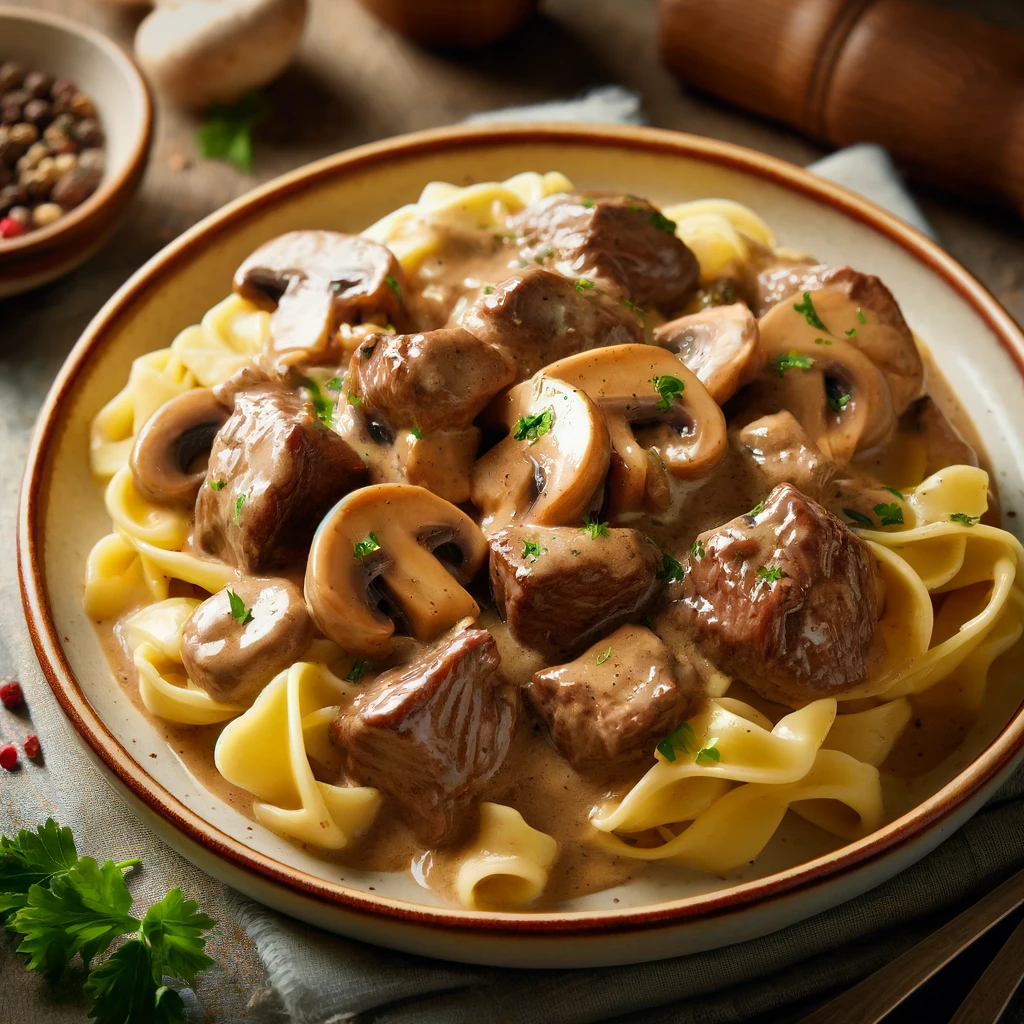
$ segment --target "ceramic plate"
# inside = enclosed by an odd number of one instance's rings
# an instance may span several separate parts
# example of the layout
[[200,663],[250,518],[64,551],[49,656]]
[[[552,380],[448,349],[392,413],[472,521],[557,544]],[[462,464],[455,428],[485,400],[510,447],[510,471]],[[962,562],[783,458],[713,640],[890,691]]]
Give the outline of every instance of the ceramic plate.
[[662,867],[620,887],[580,898],[556,912],[528,914],[474,912],[443,906],[405,874],[356,873],[276,837],[198,785],[149,723],[120,693],[80,604],[85,560],[94,541],[109,530],[101,493],[88,471],[88,423],[124,382],[132,359],[169,341],[229,292],[233,269],[258,243],[289,229],[320,227],[355,233],[388,211],[415,199],[427,181],[472,182],[501,179],[525,170],[561,170],[581,188],[628,191],[664,204],[713,195],[749,204],[774,227],[781,244],[879,275],[895,293],[911,326],[926,342],[976,424],[997,471],[1004,511],[1024,506],[1024,404],[1020,402],[1024,336],[984,288],[935,244],[883,210],[805,171],[746,149],[676,133],[636,128],[530,126],[449,129],[413,135],[349,151],[279,178],[206,219],[148,262],[99,313],[68,359],[45,403],[28,461],[19,519],[19,558],[25,606],[38,654],[51,686],[87,749],[121,794],[166,841],[211,874],[259,900],[323,927],[395,948],[471,962],[544,967],[624,963],[666,957],[740,941],[817,913],[880,883],[928,852],[981,806],[1018,761],[1024,739],[1024,716],[1013,699],[993,699],[962,747],[937,769],[889,797],[898,818],[862,841],[836,849],[810,826],[787,825],[747,875],[724,879]]

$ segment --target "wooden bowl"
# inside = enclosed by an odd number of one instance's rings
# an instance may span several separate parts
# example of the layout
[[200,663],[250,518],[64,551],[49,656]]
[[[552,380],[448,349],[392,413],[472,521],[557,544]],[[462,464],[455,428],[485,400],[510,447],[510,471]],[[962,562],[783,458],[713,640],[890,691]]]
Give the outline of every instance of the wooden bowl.
[[775,228],[781,244],[880,275],[895,293],[912,328],[926,341],[987,446],[1011,526],[1024,510],[1024,335],[984,288],[935,243],[877,206],[804,170],[742,147],[677,133],[629,127],[527,125],[448,128],[364,146],[299,169],[246,195],[198,224],[148,262],[102,309],[72,351],[43,406],[27,462],[18,521],[18,556],[24,603],[37,654],[50,685],[90,756],[142,820],[202,869],[262,902],[317,925],[381,945],[463,961],[527,967],[589,966],[653,960],[739,942],[816,914],[879,884],[926,854],[982,806],[1021,759],[1024,743],[1023,674],[992,690],[978,725],[949,758],[888,806],[895,819],[861,840],[843,845],[796,823],[750,867],[726,879],[671,867],[539,913],[489,913],[443,905],[405,873],[356,870],[272,834],[193,778],[152,722],[123,696],[81,605],[85,562],[93,543],[111,530],[101,491],[89,473],[89,422],[124,384],[132,359],[164,346],[230,291],[234,269],[257,245],[286,230],[314,227],[354,232],[416,197],[431,179],[463,183],[499,180],[525,170],[561,170],[584,191],[604,188],[644,195],[661,204],[717,195],[751,205]]
[[153,128],[153,109],[148,87],[132,59],[103,34],[64,18],[23,7],[0,6],[0,60],[16,60],[25,66],[72,80],[93,99],[106,137],[104,176],[94,194],[53,224],[9,240],[0,240],[0,298],[21,293],[53,280],[82,263],[108,239],[126,211],[145,170]]

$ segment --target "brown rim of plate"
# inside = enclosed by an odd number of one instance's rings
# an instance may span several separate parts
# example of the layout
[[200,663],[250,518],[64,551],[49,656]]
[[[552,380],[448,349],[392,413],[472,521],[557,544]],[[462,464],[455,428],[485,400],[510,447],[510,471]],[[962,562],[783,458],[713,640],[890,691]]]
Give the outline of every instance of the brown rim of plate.
[[116,217],[127,204],[145,170],[146,156],[152,139],[154,120],[153,103],[148,85],[131,56],[117,44],[98,31],[61,16],[28,8],[0,5],[0,22],[7,19],[44,24],[73,36],[81,37],[106,55],[110,62],[118,68],[125,82],[139,96],[142,115],[131,150],[122,167],[106,181],[85,201],[52,224],[0,243],[0,268],[5,278],[31,277],[43,271],[50,262],[66,260],[68,245],[84,253],[96,243],[97,232],[103,232],[112,215]]
[[248,848],[198,816],[147,775],[91,709],[61,649],[43,580],[40,493],[48,481],[46,452],[58,433],[60,412],[72,387],[87,371],[108,327],[131,313],[137,301],[165,270],[185,262],[204,239],[227,231],[253,211],[303,189],[374,165],[405,160],[435,151],[542,144],[609,147],[678,155],[744,171],[826,205],[880,232],[941,277],[988,324],[1024,375],[1024,335],[994,297],[970,274],[921,232],[856,194],[783,161],[740,146],[675,132],[648,128],[543,124],[539,125],[462,127],[430,130],[360,147],[316,162],[266,184],[204,219],[151,259],[102,308],[73,349],[44,402],[29,451],[19,500],[18,565],[24,608],[36,653],[50,686],[76,730],[119,782],[186,837],[225,861],[300,896],[320,900],[356,913],[447,930],[512,935],[584,936],[617,933],[715,918],[810,888],[873,863],[952,814],[1011,764],[1024,743],[1024,710],[1019,709],[985,751],[939,791],[906,814],[859,841],[791,869],[722,890],[643,908],[581,912],[495,913],[421,906],[358,891],[311,876]]

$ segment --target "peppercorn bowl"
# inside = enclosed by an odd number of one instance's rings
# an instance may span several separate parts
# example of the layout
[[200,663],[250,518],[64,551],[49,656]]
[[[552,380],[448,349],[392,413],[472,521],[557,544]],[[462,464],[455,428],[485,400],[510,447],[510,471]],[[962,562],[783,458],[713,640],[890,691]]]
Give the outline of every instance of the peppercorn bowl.
[[[23,7],[0,6],[0,65],[19,66],[4,94],[25,93],[8,106],[0,148],[13,146],[9,136],[14,128],[13,150],[3,164],[4,185],[18,186],[22,178],[29,178],[33,206],[13,204],[17,215],[7,226],[12,237],[0,237],[0,298],[21,293],[53,280],[83,262],[107,240],[124,215],[145,170],[153,127],[152,103],[146,83],[130,57],[100,33],[61,17]],[[81,134],[80,140],[69,140],[62,130],[60,117]],[[37,170],[43,162],[53,181]],[[58,202],[51,200],[59,183]],[[47,153],[29,151],[47,146]],[[9,217],[10,210],[2,210],[0,217]]]

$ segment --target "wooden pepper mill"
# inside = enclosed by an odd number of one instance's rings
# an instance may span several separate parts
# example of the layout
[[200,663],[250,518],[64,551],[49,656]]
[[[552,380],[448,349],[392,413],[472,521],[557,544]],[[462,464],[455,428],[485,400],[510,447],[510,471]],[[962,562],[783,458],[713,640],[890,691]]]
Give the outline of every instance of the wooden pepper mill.
[[660,42],[663,61],[688,84],[747,109],[784,121],[811,137],[838,147],[865,140],[882,144],[916,176],[985,202],[1006,202],[1024,215],[1024,37],[973,18],[906,0],[660,0]]

